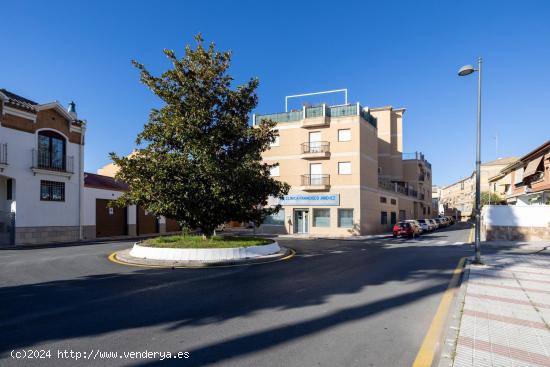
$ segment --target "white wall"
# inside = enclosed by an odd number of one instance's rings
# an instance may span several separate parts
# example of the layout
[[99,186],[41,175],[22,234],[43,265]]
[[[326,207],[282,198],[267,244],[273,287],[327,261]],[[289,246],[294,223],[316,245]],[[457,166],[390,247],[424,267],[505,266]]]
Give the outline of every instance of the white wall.
[[543,227],[548,228],[550,221],[550,205],[524,206],[487,205],[486,205],[482,209],[482,225],[499,226],[535,227]]
[[[118,191],[85,187],[83,195],[84,210],[83,219],[83,225],[96,225],[96,199],[101,199],[114,200],[121,196],[122,192]],[[133,205],[128,207],[127,218],[127,224],[136,224],[136,207]]]
[[[0,126],[0,143],[8,142],[8,167],[4,170],[3,175],[14,179],[16,205],[17,209],[16,218],[16,227],[63,226],[79,226],[79,175],[80,169],[79,144],[70,143],[67,138],[66,155],[74,157],[74,173],[70,179],[53,174],[38,174],[34,175],[31,169],[32,163],[32,150],[37,148],[37,133],[29,133]],[[40,180],[47,180],[65,183],[65,202],[40,201]]]

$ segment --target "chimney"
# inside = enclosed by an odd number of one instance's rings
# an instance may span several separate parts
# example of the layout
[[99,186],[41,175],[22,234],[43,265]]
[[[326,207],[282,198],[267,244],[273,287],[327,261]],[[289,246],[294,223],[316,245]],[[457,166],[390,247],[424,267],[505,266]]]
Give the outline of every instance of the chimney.
[[74,119],[77,119],[76,106],[75,102],[73,101],[72,101],[69,103],[68,112]]

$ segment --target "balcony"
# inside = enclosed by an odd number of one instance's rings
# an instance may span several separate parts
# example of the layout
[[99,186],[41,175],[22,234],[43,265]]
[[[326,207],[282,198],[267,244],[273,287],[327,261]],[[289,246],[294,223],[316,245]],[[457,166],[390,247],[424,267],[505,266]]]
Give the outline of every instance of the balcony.
[[330,143],[325,141],[319,141],[317,142],[306,142],[301,144],[301,159],[322,159],[330,157]]
[[301,185],[300,189],[304,191],[328,191],[330,188],[330,175],[326,174],[307,174],[301,176]]
[[363,108],[359,103],[355,104],[350,104],[331,106],[324,104],[316,106],[304,107],[300,110],[295,110],[288,112],[260,115],[254,115],[253,120],[253,125],[257,125],[264,120],[271,120],[277,123],[285,123],[301,121],[303,128],[329,126],[331,117],[360,116],[372,126],[377,127],[377,121],[370,113],[368,108]]
[[31,168],[35,175],[38,173],[49,174],[54,174],[69,177],[74,173],[74,156],[69,156],[57,155],[48,150],[33,149],[32,154],[32,166]]
[[402,159],[405,160],[416,160],[424,162],[424,163],[430,170],[431,172],[431,165],[425,158],[424,154],[420,152],[415,152],[411,153],[403,153],[402,155]]
[[7,153],[8,155],[7,147],[7,143],[2,143],[4,144],[0,144],[0,172],[2,172],[6,167],[7,169],[8,164]]

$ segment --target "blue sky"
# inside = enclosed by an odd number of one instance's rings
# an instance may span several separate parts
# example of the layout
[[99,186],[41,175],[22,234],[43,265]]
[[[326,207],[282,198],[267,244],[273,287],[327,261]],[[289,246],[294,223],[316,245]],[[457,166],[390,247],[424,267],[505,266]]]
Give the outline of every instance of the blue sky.
[[475,162],[476,77],[459,78],[456,74],[459,67],[484,56],[484,70],[482,160],[496,159],[494,135],[498,135],[498,156],[522,155],[550,138],[550,120],[547,108],[550,98],[550,1],[368,1],[348,2],[175,1],[152,1],[16,1],[2,4],[2,44],[0,56],[0,86],[41,103],[57,99],[65,105],[74,98],[80,118],[88,119],[85,169],[92,172],[109,161],[108,152],[129,153],[134,146],[135,137],[147,120],[149,110],[160,103],[139,81],[139,74],[129,61],[135,58],[156,74],[170,67],[161,50],[169,47],[182,56],[185,44],[193,42],[193,35],[201,31],[206,41],[215,41],[219,49],[233,50],[232,74],[237,84],[257,76],[260,80],[258,113],[283,112],[285,95],[348,87],[350,101],[367,106],[389,105],[407,108],[404,118],[404,143],[406,152],[423,151],[433,167],[434,184],[446,184],[471,173]]

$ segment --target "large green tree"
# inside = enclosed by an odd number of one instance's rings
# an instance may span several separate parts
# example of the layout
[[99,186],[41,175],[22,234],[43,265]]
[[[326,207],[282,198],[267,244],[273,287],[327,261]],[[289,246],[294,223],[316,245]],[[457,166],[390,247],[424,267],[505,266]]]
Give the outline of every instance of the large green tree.
[[269,215],[279,210],[280,206],[266,207],[268,196],[281,197],[288,192],[289,186],[270,177],[270,165],[262,162],[261,154],[275,138],[274,122],[264,120],[254,128],[248,124],[249,117],[258,100],[255,91],[258,85],[258,79],[252,79],[246,84],[232,88],[233,79],[228,73],[232,53],[217,51],[214,44],[204,47],[202,36],[196,35],[196,48],[186,45],[184,58],[178,59],[174,51],[165,49],[164,53],[173,66],[159,76],[154,76],[140,63],[132,61],[140,71],[140,80],[164,103],[160,109],[152,109],[148,122],[135,141],[140,148],[132,156],[124,157],[111,153],[112,161],[121,168],[115,177],[129,185],[129,190],[118,199],[117,205],[138,204],[154,214],[176,219],[186,227],[202,229],[206,237],[212,236],[217,226],[229,220],[253,221],[257,226]]

